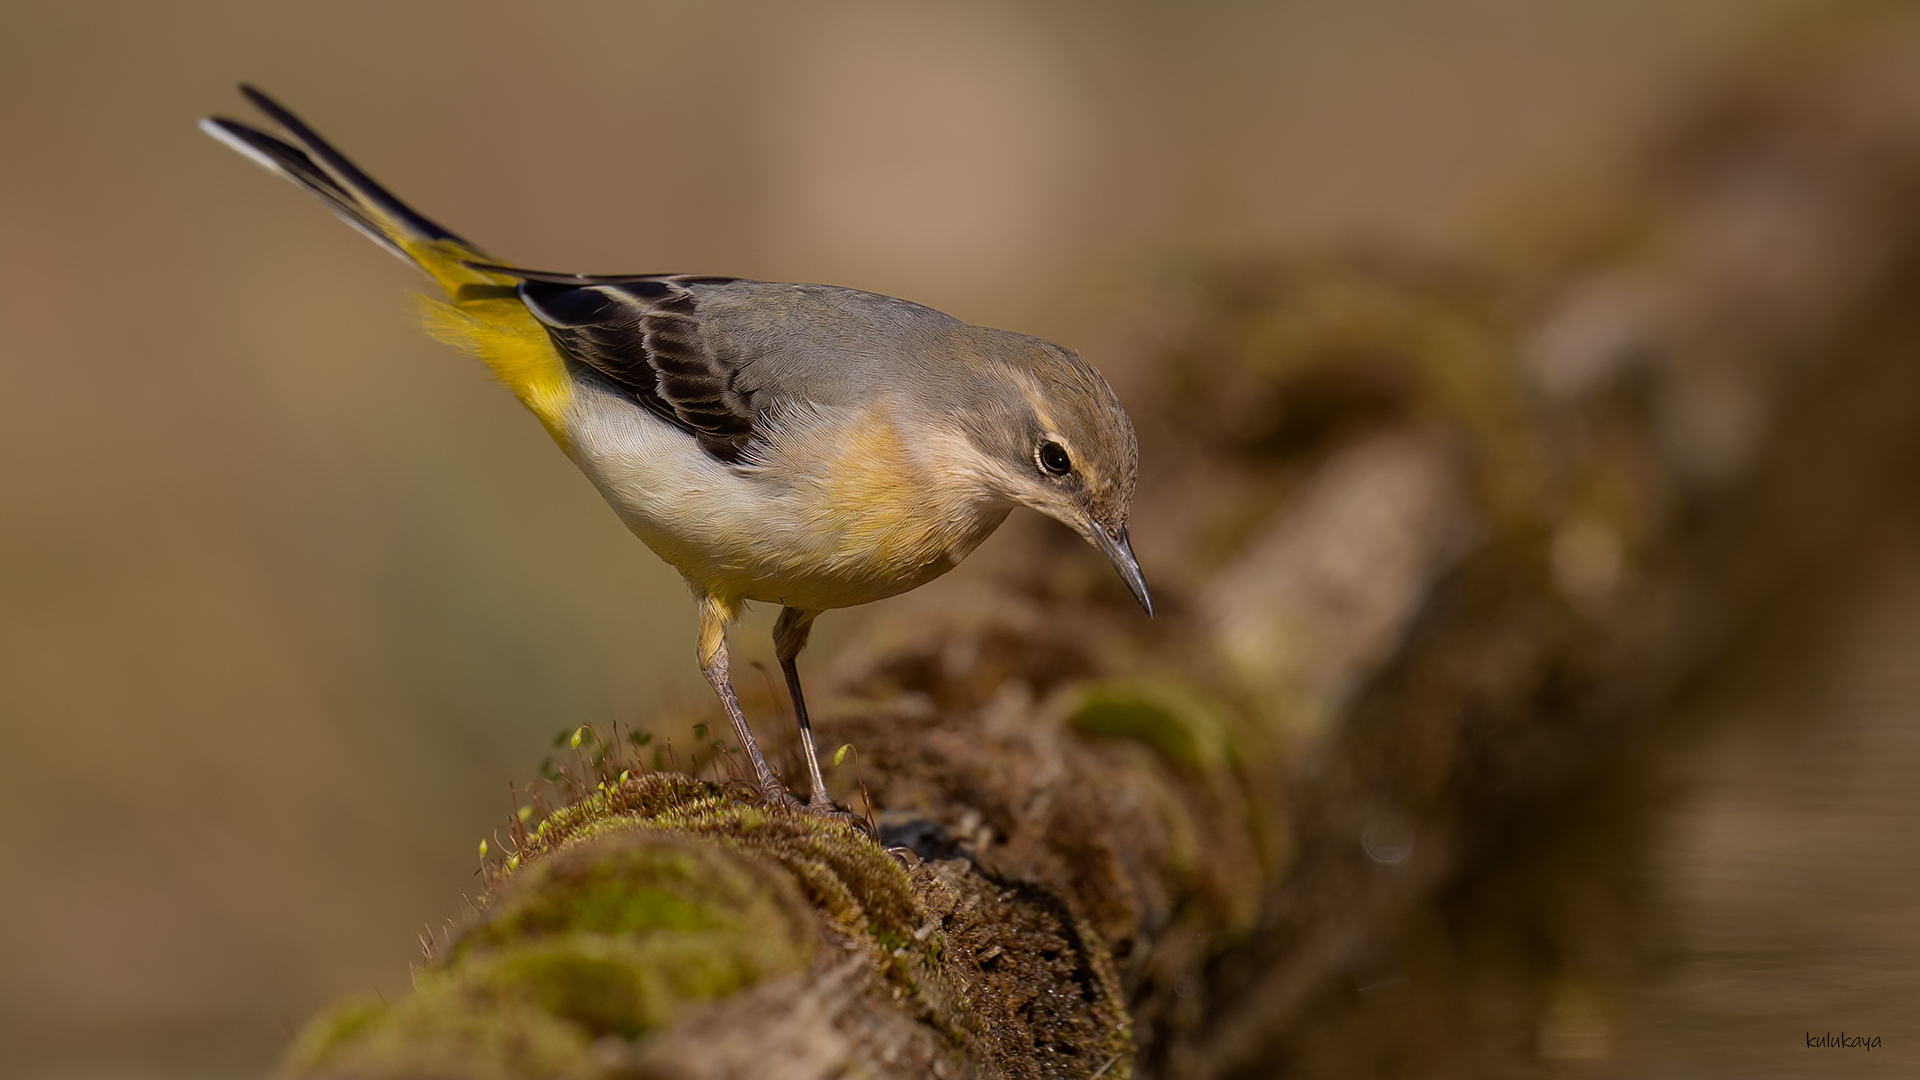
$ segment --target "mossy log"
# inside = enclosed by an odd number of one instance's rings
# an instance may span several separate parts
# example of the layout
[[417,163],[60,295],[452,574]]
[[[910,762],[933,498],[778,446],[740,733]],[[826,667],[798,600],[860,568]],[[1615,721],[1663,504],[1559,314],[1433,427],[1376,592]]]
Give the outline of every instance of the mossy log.
[[1560,986],[1597,962],[1538,926],[1521,895],[1500,916],[1539,933],[1519,989],[1497,1008],[1431,987],[1386,1035],[1367,1025],[1362,989],[1472,962],[1434,905],[1471,892],[1475,876],[1652,737],[1661,704],[1761,596],[1859,522],[1913,463],[1920,408],[1920,53],[1915,20],[1886,18],[1860,37],[1801,50],[1684,127],[1626,196],[1478,269],[1381,256],[1213,270],[1159,288],[1158,389],[1132,402],[1144,448],[1135,531],[1163,613],[1148,625],[1104,569],[1066,540],[1036,531],[994,584],[940,603],[905,600],[822,680],[821,726],[858,748],[880,839],[846,823],[765,808],[747,790],[604,754],[573,800],[528,823],[495,855],[481,908],[423,966],[408,1000],[345,1002],[309,1025],[283,1067],[286,1077],[1181,1077],[1407,1071],[1417,1055],[1534,1030]]

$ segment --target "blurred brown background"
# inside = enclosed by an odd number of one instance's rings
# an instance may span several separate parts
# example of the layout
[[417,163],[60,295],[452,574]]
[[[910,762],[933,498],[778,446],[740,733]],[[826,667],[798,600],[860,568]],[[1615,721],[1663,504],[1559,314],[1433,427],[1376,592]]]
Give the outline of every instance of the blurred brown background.
[[[474,871],[474,845],[508,810],[506,782],[531,776],[554,731],[705,694],[692,662],[691,609],[675,576],[626,534],[584,480],[478,365],[419,335],[406,298],[411,272],[191,126],[209,111],[245,115],[232,84],[246,78],[278,96],[423,211],[510,260],[571,271],[681,270],[856,285],[1075,345],[1138,393],[1131,340],[1157,267],[1198,259],[1369,242],[1471,257],[1497,250],[1514,229],[1598,197],[1645,143],[1758,46],[1847,7],[1825,0],[1321,0],[1283,4],[443,3],[71,3],[0,8],[0,786],[18,810],[0,881],[0,1056],[9,1075],[44,1077],[247,1076],[266,1068],[307,1013],[345,991],[405,992],[417,934],[457,913]],[[1857,753],[1892,761],[1920,693],[1898,647],[1858,651],[1842,643],[1786,648],[1865,705]],[[1735,810],[1681,819],[1657,862],[1685,912],[1743,893],[1737,864],[1688,886],[1720,827],[1777,836]],[[1855,583],[1874,603],[1820,609],[1915,641],[1915,568],[1890,541],[1896,590]],[[1711,750],[1703,773],[1733,786],[1782,750]],[[1672,1007],[1683,1042],[1728,1030]],[[847,612],[823,621],[823,655],[859,622]],[[736,636],[745,654],[765,657],[763,616]],[[1847,836],[1911,836],[1874,813]],[[1784,1030],[1846,1021],[1784,1010]],[[1912,911],[1889,886],[1879,917]]]

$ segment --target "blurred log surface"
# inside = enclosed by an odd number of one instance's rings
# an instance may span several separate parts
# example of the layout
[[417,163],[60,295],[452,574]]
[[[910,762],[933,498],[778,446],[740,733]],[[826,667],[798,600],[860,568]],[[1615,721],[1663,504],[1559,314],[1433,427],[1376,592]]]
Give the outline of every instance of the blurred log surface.
[[1160,393],[1134,405],[1144,451],[1135,529],[1165,613],[1149,626],[1077,543],[1037,534],[999,584],[935,606],[922,597],[838,661],[821,726],[857,746],[887,849],[844,825],[764,810],[739,788],[648,769],[622,748],[576,779],[580,799],[512,838],[483,905],[424,968],[408,1001],[343,1003],[306,1030],[285,1067],[291,1076],[1010,1076],[1473,1075],[1554,1036],[1575,1040],[1620,961],[1567,921],[1605,922],[1617,897],[1549,897],[1555,860],[1621,858],[1621,839],[1581,831],[1617,799],[1621,766],[1645,750],[1669,696],[1766,592],[1831,547],[1903,482],[1920,417],[1920,36],[1907,18],[1745,85],[1676,136],[1632,198],[1516,270],[1470,270],[1384,256],[1215,271],[1167,289]]

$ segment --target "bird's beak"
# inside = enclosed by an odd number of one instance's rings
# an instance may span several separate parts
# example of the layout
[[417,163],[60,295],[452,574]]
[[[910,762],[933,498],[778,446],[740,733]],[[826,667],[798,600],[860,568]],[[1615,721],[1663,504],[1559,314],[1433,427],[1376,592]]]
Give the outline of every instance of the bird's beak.
[[1129,541],[1126,526],[1122,526],[1115,532],[1111,532],[1097,522],[1089,529],[1089,537],[1095,546],[1104,553],[1150,618],[1153,612],[1150,596]]

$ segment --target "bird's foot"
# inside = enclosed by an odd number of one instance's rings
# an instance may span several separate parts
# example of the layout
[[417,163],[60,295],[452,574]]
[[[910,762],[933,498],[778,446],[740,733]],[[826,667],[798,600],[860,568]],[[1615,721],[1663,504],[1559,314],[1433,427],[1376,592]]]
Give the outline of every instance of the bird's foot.
[[759,802],[766,805],[796,812],[806,812],[809,808],[809,804],[802,801],[778,785],[761,786]]
[[838,805],[822,793],[817,793],[801,809],[805,813],[830,820],[838,820],[854,826],[870,835],[878,835],[866,818]]
[[837,820],[849,824],[870,835],[878,835],[865,818],[840,806],[824,795],[817,795],[804,802],[778,785],[761,787],[759,801],[764,805],[831,820]]

